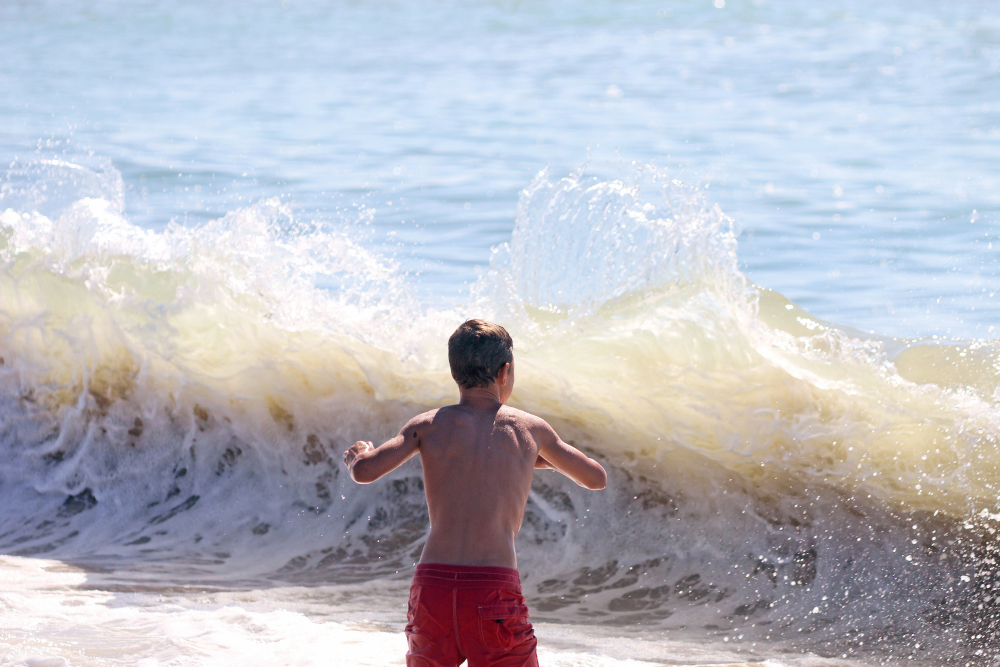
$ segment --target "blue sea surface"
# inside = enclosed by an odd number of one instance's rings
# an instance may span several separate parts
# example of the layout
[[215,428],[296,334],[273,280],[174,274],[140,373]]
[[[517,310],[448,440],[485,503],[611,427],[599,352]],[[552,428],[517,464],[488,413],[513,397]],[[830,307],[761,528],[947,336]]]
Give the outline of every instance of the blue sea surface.
[[321,2],[295,0],[230,3],[155,0],[141,3],[109,1],[83,3],[11,2],[0,5],[0,154],[5,163],[55,155],[108,160],[124,175],[128,219],[155,230],[173,219],[194,226],[260,198],[280,196],[304,218],[346,227],[358,223],[360,206],[373,218],[355,232],[367,245],[400,261],[427,302],[458,300],[488,261],[490,247],[510,238],[518,191],[546,164],[556,177],[580,168],[607,179],[619,176],[633,163],[653,163],[684,182],[701,184],[740,230],[740,265],[754,283],[779,291],[819,317],[886,335],[987,337],[998,317],[1000,219],[1000,6],[975,0],[802,3],[759,0],[588,2]]

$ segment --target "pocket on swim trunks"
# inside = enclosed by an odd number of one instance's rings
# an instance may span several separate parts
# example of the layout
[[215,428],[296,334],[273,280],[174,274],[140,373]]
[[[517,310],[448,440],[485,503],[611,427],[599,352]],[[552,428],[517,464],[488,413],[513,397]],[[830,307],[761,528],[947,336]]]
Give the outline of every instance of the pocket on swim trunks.
[[483,646],[487,651],[508,651],[515,643],[515,638],[526,629],[528,611],[526,605],[508,603],[506,604],[492,604],[479,606],[481,638]]

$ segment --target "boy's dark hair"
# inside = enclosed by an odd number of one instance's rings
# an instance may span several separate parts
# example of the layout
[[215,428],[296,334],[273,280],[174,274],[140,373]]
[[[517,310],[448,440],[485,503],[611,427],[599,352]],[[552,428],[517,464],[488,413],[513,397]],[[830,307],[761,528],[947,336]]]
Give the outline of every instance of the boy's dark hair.
[[495,380],[500,370],[504,365],[513,361],[513,342],[511,336],[502,326],[478,319],[469,319],[457,328],[448,341],[449,362],[452,376],[461,388],[471,388],[487,386]]

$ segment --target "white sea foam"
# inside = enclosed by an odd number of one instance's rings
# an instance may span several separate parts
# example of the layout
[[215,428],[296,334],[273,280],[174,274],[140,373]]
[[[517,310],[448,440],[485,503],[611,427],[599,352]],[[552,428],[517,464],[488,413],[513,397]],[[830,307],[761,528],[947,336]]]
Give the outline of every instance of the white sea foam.
[[[352,667],[403,665],[405,649],[401,613],[365,610],[363,604],[385,605],[386,598],[396,603],[398,595],[379,589],[344,591],[342,587],[200,592],[196,590],[94,590],[87,574],[57,561],[6,557],[0,560],[6,613],[0,619],[0,664],[11,667],[102,667],[106,665],[218,665],[222,666],[321,665]],[[733,652],[678,642],[652,642],[636,639],[593,636],[593,629],[541,624],[537,630],[545,638],[539,653],[542,663],[556,667],[641,667],[661,664],[664,658],[681,667],[689,661],[703,667],[818,667],[849,664],[805,656],[784,661],[756,660],[745,662]],[[335,601],[350,600],[331,617],[322,597]]]
[[[412,463],[370,488],[350,484],[337,461],[353,440],[388,438],[412,413],[454,398],[442,342],[463,316],[490,316],[508,325],[515,337],[519,380],[514,402],[549,419],[565,438],[602,460],[610,470],[609,491],[589,495],[551,473],[538,473],[519,543],[520,566],[536,620],[654,628],[710,646],[785,642],[830,654],[917,652],[929,642],[941,652],[993,622],[967,610],[993,601],[978,585],[994,531],[998,421],[989,378],[995,353],[987,342],[926,345],[867,337],[816,320],[782,297],[749,285],[740,272],[730,221],[698,193],[645,166],[620,183],[540,175],[523,193],[515,229],[461,311],[434,312],[413,301],[392,265],[356,244],[346,232],[303,223],[280,199],[264,200],[200,227],[148,231],[131,226],[111,193],[92,192],[48,210],[44,202],[2,213],[4,244],[0,251],[0,401],[5,416],[0,433],[0,545],[6,553],[74,560],[115,571],[116,580],[161,587],[171,581],[254,589],[382,579],[403,586],[428,529],[419,470]],[[211,626],[209,654],[243,631],[241,609],[180,616],[182,627]],[[312,637],[315,622],[268,608],[244,623]],[[323,630],[345,645],[361,630],[343,623]],[[162,617],[131,608],[154,637]]]

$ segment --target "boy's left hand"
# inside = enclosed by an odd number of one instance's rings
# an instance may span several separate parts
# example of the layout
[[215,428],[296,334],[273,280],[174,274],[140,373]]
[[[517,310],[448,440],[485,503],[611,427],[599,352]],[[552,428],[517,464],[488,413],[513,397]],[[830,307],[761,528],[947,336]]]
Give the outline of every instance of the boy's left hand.
[[347,449],[344,454],[344,464],[350,469],[356,460],[368,452],[376,449],[371,441],[357,441],[354,445]]

